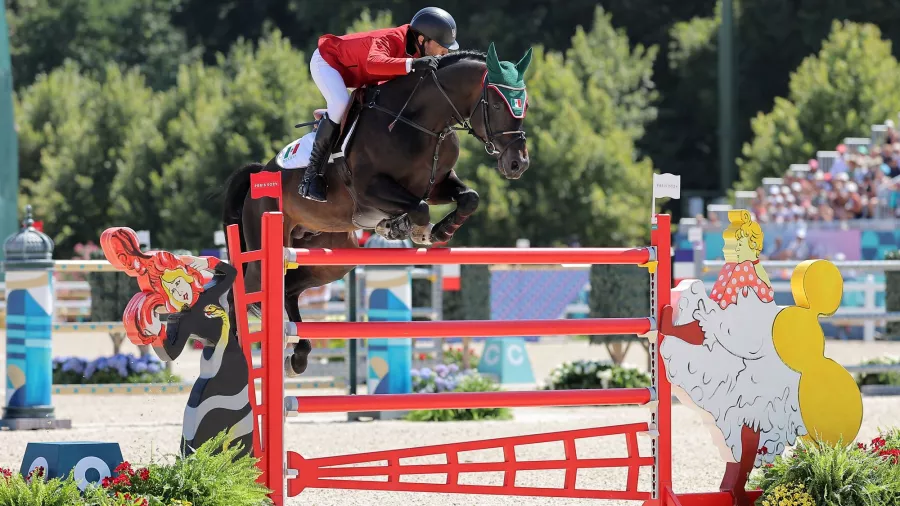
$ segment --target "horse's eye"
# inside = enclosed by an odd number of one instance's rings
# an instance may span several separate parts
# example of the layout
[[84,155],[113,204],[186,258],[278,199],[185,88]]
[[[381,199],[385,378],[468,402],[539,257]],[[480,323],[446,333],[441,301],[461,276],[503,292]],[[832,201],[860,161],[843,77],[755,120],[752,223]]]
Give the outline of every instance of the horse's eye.
[[491,104],[494,109],[499,110],[501,107],[502,106],[498,103]]

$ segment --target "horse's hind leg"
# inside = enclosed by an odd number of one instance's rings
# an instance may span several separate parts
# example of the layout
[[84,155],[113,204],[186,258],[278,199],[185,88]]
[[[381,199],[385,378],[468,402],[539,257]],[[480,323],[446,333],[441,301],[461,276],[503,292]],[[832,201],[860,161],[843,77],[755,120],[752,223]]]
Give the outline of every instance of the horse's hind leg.
[[[304,267],[299,269],[288,271],[285,277],[285,292],[284,305],[289,321],[298,323],[302,322],[298,301],[299,296],[305,288],[310,283],[308,269]],[[308,368],[308,358],[312,348],[310,339],[300,339],[294,346],[292,354],[285,361],[285,372],[287,376],[292,377],[302,374]]]
[[479,197],[476,191],[468,187],[458,178],[455,171],[451,171],[447,178],[436,185],[429,200],[430,204],[438,205],[456,202],[456,209],[443,218],[432,230],[431,239],[433,243],[447,243],[459,228],[477,208],[479,203]]
[[[353,266],[303,266],[288,271],[285,278],[285,309],[291,322],[300,322],[301,318],[298,301],[299,296],[307,289],[326,285],[342,278]],[[296,248],[354,248],[359,246],[355,234],[351,233],[324,233],[299,240],[293,240],[291,244]],[[308,358],[311,352],[311,341],[307,339],[302,339],[294,345],[293,353],[285,363],[286,373],[290,376],[295,376],[303,373],[308,365]],[[300,325],[300,333],[302,333],[302,325]]]
[[396,215],[407,214],[411,224],[410,231],[410,236],[414,242],[426,245],[430,244],[431,227],[429,210],[429,206],[422,198],[411,193],[390,176],[380,174],[373,177],[366,190],[366,198],[369,204],[387,213]]

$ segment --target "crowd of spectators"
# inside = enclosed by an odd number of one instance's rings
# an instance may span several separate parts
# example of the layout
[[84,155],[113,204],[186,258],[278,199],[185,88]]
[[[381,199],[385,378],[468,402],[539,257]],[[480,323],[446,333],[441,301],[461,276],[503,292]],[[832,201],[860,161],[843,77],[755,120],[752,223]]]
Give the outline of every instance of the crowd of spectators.
[[838,145],[835,150],[838,154],[828,168],[821,167],[818,159],[810,159],[807,164],[808,170],[791,170],[782,179],[781,184],[769,184],[758,188],[751,207],[760,223],[823,222],[879,218],[900,218],[900,133],[895,128],[894,122],[888,119],[884,142],[870,148],[864,145]]
[[[900,133],[892,119],[884,122],[886,129],[883,138],[874,143],[839,144],[835,149],[836,157],[827,156],[794,166],[781,178],[768,180],[754,192],[753,198],[741,204],[752,211],[760,224],[782,225],[772,230],[774,239],[763,251],[763,257],[772,260],[803,260],[815,257],[819,253],[807,239],[807,225],[812,222],[844,222],[852,220],[900,218]],[[710,211],[706,216],[696,216],[700,225],[720,225],[722,219],[717,212]]]

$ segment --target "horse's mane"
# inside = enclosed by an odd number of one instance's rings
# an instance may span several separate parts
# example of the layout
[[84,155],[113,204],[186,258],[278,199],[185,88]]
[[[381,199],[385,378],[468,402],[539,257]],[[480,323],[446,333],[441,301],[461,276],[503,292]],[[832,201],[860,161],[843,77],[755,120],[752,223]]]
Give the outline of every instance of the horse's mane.
[[486,60],[486,54],[482,52],[473,50],[463,50],[459,51],[456,51],[440,57],[438,68],[441,69],[464,60],[471,60],[485,62]]

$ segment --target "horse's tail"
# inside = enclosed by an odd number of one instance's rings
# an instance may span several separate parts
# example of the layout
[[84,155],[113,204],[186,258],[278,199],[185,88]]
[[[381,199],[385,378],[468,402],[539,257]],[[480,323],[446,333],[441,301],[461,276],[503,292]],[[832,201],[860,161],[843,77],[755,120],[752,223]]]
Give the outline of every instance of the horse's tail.
[[[250,188],[250,175],[256,173],[263,171],[265,166],[259,163],[250,163],[233,172],[226,181],[225,186],[225,192],[223,210],[223,228],[227,235],[227,228],[229,225],[236,224],[241,227],[242,221],[243,205]],[[246,251],[246,241],[242,232],[240,236],[241,251]]]
[[[242,224],[242,217],[244,202],[250,190],[250,175],[264,170],[265,166],[256,162],[245,165],[231,174],[225,182],[225,191],[223,207],[223,229],[227,235],[227,229],[229,225],[235,224],[239,226],[240,247],[242,252],[248,250]],[[233,290],[229,290],[227,298],[230,306],[229,315],[231,322],[236,322],[233,294]],[[249,309],[259,316],[259,305],[257,304],[255,309],[252,304]],[[246,272],[247,264],[242,265],[242,271]]]

